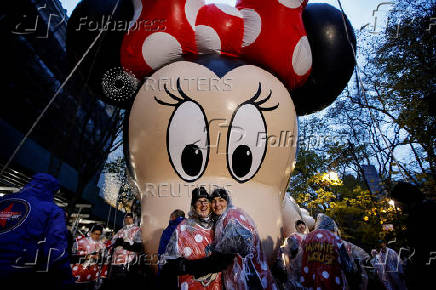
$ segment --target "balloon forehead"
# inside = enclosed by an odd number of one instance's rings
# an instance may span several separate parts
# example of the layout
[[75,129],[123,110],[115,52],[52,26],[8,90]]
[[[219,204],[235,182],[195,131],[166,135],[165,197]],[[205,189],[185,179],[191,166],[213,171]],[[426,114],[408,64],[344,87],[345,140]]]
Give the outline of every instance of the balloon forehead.
[[[138,187],[144,192],[147,182],[162,183],[172,179],[200,185],[209,176],[216,177],[217,185],[224,186],[219,180],[229,183],[257,182],[275,187],[282,192],[285,190],[294,161],[297,132],[295,109],[288,91],[276,77],[261,68],[251,65],[242,65],[237,67],[220,77],[206,66],[191,61],[179,61],[163,67],[146,80],[135,99],[129,118],[129,142],[130,160]],[[240,142],[250,145],[254,168],[249,173],[240,168],[240,173],[231,166],[237,167],[238,159],[231,158],[237,148],[231,144]],[[198,146],[191,149],[202,154],[203,163],[192,169],[191,175],[185,173],[180,165],[184,147],[194,144]],[[257,94],[256,100],[249,102]]]

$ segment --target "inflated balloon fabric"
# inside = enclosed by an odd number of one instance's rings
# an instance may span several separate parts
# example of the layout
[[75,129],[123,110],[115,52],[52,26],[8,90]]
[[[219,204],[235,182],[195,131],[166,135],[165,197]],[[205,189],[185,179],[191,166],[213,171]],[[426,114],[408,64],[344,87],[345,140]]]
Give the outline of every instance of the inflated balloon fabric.
[[[142,5],[137,7],[134,15],[140,15],[136,23],[125,36],[121,51],[121,62],[124,67],[134,73],[136,77],[141,78],[186,54],[208,54],[213,53],[232,56],[248,60],[265,67],[277,74],[290,89],[300,86],[304,83],[310,73],[312,62],[311,51],[302,20],[302,13],[307,1],[290,1],[276,0],[272,1],[256,0],[240,0],[235,7],[223,4],[213,4],[205,5],[204,1],[198,0],[188,0],[154,1],[142,0]],[[150,19],[162,20],[162,24],[151,28],[141,24]]]

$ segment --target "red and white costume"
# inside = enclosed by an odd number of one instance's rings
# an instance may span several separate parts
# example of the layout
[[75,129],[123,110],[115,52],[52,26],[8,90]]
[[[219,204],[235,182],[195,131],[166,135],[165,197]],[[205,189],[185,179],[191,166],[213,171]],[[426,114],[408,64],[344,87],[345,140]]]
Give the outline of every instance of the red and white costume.
[[302,242],[303,242],[306,236],[306,234],[304,234],[297,232],[292,233],[289,237],[290,238],[294,238],[298,241],[300,246],[301,246]]
[[339,250],[343,243],[339,237],[331,231],[323,229],[317,229],[308,234],[303,242],[303,250],[301,280],[303,286],[315,289],[319,287],[322,289],[344,289],[345,285],[344,280],[345,275],[342,268]]
[[[166,252],[164,255],[166,259],[173,259],[181,257],[190,260],[194,260],[208,257],[211,253],[211,244],[214,238],[214,232],[210,223],[200,223],[198,220],[190,218],[184,220],[178,225],[171,238],[168,244]],[[196,278],[190,275],[178,276],[180,290],[181,289],[206,289],[217,290],[222,289],[221,273],[211,273],[202,277]]]
[[253,220],[244,212],[240,209],[231,207],[219,218],[215,226],[215,246],[214,250],[221,253],[237,253],[235,261],[230,267],[223,272],[223,276],[226,289],[250,290],[254,287],[260,287],[263,289],[278,289],[269,270],[261,245],[260,238],[258,234]]
[[[72,270],[73,276],[77,278],[76,283],[84,283],[94,281],[99,277],[100,267],[99,263],[100,263],[99,259],[89,259],[81,258],[80,262],[73,265]],[[84,256],[97,253],[99,251],[101,259],[102,253],[105,249],[105,244],[101,241],[94,241],[91,237],[80,236],[76,238],[76,241],[73,246],[73,254],[81,256]],[[107,268],[105,264],[101,272],[101,277],[105,278],[107,274]]]
[[[135,243],[142,243],[141,236],[141,231],[139,227],[133,224],[131,225],[124,225],[122,229],[121,229],[113,236],[112,241],[112,245],[119,238],[123,239],[123,241],[132,245]],[[115,249],[113,255],[113,260],[112,265],[125,265],[132,262],[136,259],[138,259],[138,253],[127,250],[120,246]]]

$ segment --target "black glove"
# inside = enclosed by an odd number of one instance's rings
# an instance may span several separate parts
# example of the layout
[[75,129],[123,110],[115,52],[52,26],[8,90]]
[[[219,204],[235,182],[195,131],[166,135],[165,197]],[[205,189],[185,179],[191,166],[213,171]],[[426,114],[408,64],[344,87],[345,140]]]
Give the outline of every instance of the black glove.
[[112,246],[114,248],[119,247],[117,246],[122,246],[124,242],[125,241],[121,238],[117,238],[115,242]]
[[224,254],[216,252],[213,252],[210,256],[202,259],[192,260],[185,260],[186,268],[186,272],[191,275],[198,277],[204,276],[210,273],[216,273],[221,272],[234,263],[235,254]]
[[184,264],[185,258],[179,258],[172,260],[167,260],[160,270],[159,275],[159,284],[161,287],[161,289],[170,290],[179,290],[177,276],[185,275],[186,265]]
[[125,249],[132,252],[141,252],[143,251],[143,247],[142,243],[133,243],[131,246],[131,244],[127,242],[123,242],[121,246]]
[[186,264],[187,260],[183,258],[179,258],[175,259],[167,260],[165,264],[164,264],[162,268],[162,272],[166,273],[166,275],[171,276],[180,276],[188,274],[186,270]]

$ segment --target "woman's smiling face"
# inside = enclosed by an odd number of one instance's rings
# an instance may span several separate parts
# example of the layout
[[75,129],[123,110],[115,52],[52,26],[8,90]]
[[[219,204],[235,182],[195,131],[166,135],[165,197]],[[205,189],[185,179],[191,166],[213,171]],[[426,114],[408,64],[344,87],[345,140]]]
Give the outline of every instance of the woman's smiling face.
[[206,218],[209,216],[210,212],[210,201],[206,198],[199,198],[194,205],[194,210],[200,218]]
[[227,208],[228,203],[227,202],[224,198],[219,197],[215,197],[211,202],[212,212],[213,210],[214,214],[218,215],[218,216],[223,214]]

